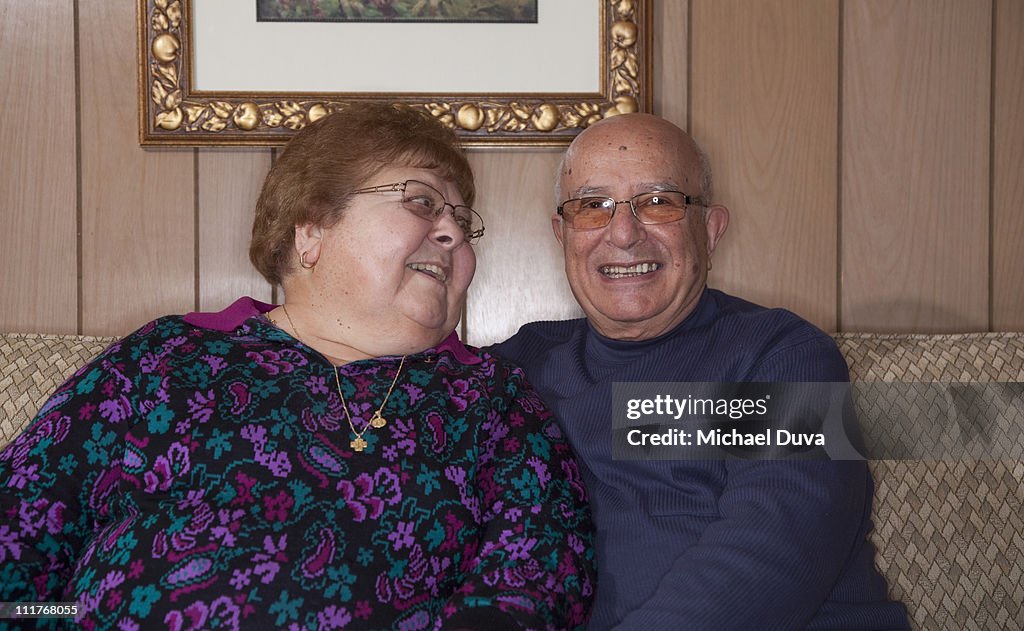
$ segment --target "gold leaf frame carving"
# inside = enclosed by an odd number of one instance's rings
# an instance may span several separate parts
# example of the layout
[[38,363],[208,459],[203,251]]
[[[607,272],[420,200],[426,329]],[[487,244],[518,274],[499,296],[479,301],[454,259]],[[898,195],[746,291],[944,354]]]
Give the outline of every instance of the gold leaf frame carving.
[[192,3],[196,0],[138,0],[139,94],[140,144],[147,145],[211,146],[216,145],[276,145],[286,143],[290,135],[312,121],[339,109],[370,101],[401,103],[425,110],[458,133],[466,146],[559,146],[568,144],[579,131],[596,121],[615,114],[651,110],[652,92],[651,0],[593,0],[600,3],[600,89],[598,93],[458,94],[430,95],[419,93],[280,93],[198,92],[193,90]]

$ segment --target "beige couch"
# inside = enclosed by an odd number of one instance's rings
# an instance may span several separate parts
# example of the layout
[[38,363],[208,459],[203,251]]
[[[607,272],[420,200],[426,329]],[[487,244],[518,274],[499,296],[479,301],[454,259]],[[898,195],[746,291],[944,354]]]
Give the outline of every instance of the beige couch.
[[[878,461],[870,463],[876,479],[875,530],[872,537],[879,550],[877,564],[888,579],[892,595],[906,603],[917,629],[1024,629],[1024,460],[994,460],[990,461]],[[1024,332],[952,335],[837,334],[836,339],[851,368],[852,379],[864,381],[1024,382]],[[63,378],[102,349],[112,338],[23,334],[0,334],[0,446],[15,435]]]

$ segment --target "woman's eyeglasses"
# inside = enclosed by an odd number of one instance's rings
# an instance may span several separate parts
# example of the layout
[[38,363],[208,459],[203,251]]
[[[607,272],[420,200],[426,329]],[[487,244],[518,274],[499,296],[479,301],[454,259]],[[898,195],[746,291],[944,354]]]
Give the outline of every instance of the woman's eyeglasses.
[[413,214],[428,221],[434,222],[449,208],[452,217],[464,234],[465,240],[470,243],[475,243],[484,233],[483,219],[476,211],[466,205],[454,205],[446,201],[442,193],[426,183],[415,180],[408,180],[401,182],[374,186],[352,191],[352,194],[401,192],[402,196],[401,203],[404,208]]

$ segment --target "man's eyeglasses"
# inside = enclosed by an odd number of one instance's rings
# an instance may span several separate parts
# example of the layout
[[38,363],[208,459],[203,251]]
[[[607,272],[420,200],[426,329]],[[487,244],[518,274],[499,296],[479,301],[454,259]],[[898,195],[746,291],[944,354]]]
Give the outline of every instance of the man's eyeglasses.
[[441,193],[432,186],[416,180],[406,181],[369,187],[352,191],[352,194],[402,192],[401,205],[412,214],[428,221],[435,222],[442,214],[449,207],[451,215],[463,233],[467,242],[474,243],[484,234],[483,220],[477,212],[468,206],[449,204]]
[[687,206],[705,206],[704,200],[699,197],[692,197],[678,191],[652,191],[636,195],[630,199],[618,201],[610,197],[598,196],[591,196],[567,200],[557,207],[557,212],[565,221],[569,227],[578,230],[589,230],[603,228],[609,224],[619,204],[629,204],[632,213],[639,222],[647,225],[668,223],[680,220],[685,216]]

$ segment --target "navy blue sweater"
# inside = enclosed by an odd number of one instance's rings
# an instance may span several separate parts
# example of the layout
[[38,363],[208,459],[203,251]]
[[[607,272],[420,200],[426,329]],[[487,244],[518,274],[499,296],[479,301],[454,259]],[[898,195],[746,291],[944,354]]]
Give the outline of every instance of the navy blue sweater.
[[589,628],[640,630],[713,629],[909,629],[903,605],[887,600],[887,585],[874,566],[874,548],[867,541],[874,483],[864,462],[694,461],[612,461],[611,382],[799,382],[848,380],[847,366],[830,336],[786,310],[767,309],[714,290],[706,290],[694,312],[673,330],[655,339],[632,343],[599,336],[584,320],[531,323],[492,350],[518,362],[546,402],[559,416],[583,466],[597,528],[598,591]]

